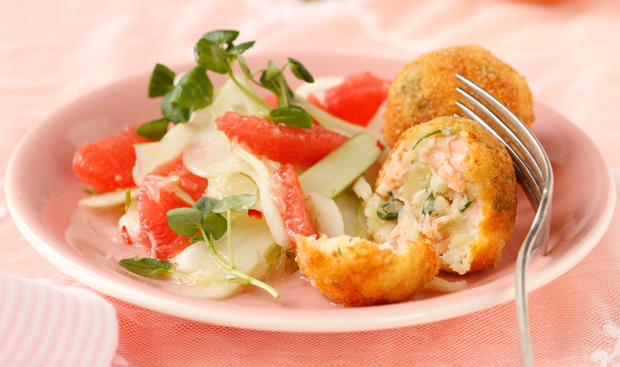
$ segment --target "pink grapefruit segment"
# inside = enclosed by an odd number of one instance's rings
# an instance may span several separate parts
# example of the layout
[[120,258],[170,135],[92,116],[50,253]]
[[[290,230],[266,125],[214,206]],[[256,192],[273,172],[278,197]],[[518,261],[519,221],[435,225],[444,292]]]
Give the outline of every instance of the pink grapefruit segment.
[[325,110],[333,115],[357,125],[366,126],[370,121],[378,109],[385,99],[390,85],[389,81],[383,80],[368,72],[363,73],[354,75],[348,77],[339,85],[327,90],[325,94],[324,104]]
[[133,145],[137,143],[149,142],[150,140],[136,134],[135,131],[138,125],[126,127],[118,133],[104,137],[92,143],[85,143],[78,147],[74,155],[72,165],[73,171],[80,180],[87,185],[91,186],[100,193],[112,191],[121,188],[131,187],[135,186],[132,175],[132,169],[135,163],[136,157]]
[[292,245],[293,252],[296,248],[295,237],[298,235],[307,236],[318,235],[312,223],[312,217],[305,204],[304,196],[296,173],[292,165],[288,164],[281,167],[276,174],[281,184],[281,197],[285,204],[285,208],[281,214],[283,219],[287,235]]
[[316,124],[310,129],[296,128],[279,124],[257,116],[244,116],[234,112],[228,112],[215,120],[218,129],[224,132],[229,139],[244,143],[256,154],[264,156],[270,159],[281,163],[302,166],[311,166],[333,150],[337,148],[347,140],[345,136],[328,130]]
[[179,189],[184,191],[194,200],[198,200],[204,192],[207,186],[207,180],[189,172],[183,163],[182,158],[178,157],[174,160],[158,167],[152,172],[146,176],[138,194],[138,208],[142,243],[152,250],[157,258],[164,260],[171,258],[190,245],[189,237],[180,236],[169,228],[167,220],[167,212],[172,209],[191,206],[177,195]]

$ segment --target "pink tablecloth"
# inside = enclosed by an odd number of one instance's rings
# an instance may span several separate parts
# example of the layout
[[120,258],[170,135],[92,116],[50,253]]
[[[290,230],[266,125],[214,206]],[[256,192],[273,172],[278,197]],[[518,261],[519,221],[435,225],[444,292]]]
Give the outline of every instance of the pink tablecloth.
[[[620,158],[617,100],[620,95],[620,3],[616,0],[564,0],[550,6],[505,0],[386,1],[382,0],[297,1],[249,0],[164,2],[160,1],[118,1],[95,2],[62,0],[42,2],[0,2],[0,176],[4,175],[9,156],[21,136],[38,121],[77,96],[128,75],[148,71],[156,61],[170,64],[191,61],[191,46],[203,32],[218,28],[240,29],[244,38],[257,40],[254,53],[282,52],[294,53],[325,52],[380,55],[408,60],[422,52],[460,43],[476,43],[484,46],[525,74],[536,99],[543,101],[583,128],[599,146],[619,177]],[[393,365],[433,365],[444,366],[518,365],[519,357],[513,302],[454,319],[396,330],[332,334],[294,334],[252,331],[195,323],[141,309],[113,299],[121,328],[115,366],[276,365],[280,366]],[[567,366],[607,366],[620,365],[620,214],[615,215],[608,233],[588,257],[563,276],[529,296],[535,358],[540,365]],[[51,278],[60,284],[75,284],[31,249],[8,216],[3,194],[0,198],[0,270],[28,277]]]

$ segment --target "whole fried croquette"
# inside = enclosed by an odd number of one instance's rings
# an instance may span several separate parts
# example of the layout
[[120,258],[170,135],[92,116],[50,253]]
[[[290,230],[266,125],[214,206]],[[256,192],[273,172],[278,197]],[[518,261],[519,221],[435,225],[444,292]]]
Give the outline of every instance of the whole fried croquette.
[[474,45],[467,45],[448,48],[424,54],[415,59],[401,70],[391,85],[388,93],[384,115],[385,124],[383,134],[388,144],[392,145],[404,131],[413,126],[440,116],[449,116],[461,111],[454,103],[461,98],[456,89],[458,82],[454,73],[460,73],[491,93],[519,117],[526,125],[531,126],[534,120],[533,105],[531,92],[524,78],[509,65],[498,59],[482,47]]
[[396,302],[410,298],[415,292],[431,281],[438,271],[437,257],[434,245],[427,241],[414,242],[403,239],[389,243],[379,244],[363,239],[344,236],[329,238],[323,236],[317,239],[297,236],[297,254],[296,259],[302,273],[310,280],[311,284],[332,301],[347,306],[360,306]]
[[400,138],[391,151],[379,174],[376,184],[376,192],[366,203],[365,213],[368,219],[368,229],[375,241],[381,242],[396,236],[405,237],[413,242],[430,241],[435,245],[441,269],[461,274],[486,268],[498,261],[513,229],[516,210],[516,178],[511,158],[501,143],[483,128],[471,120],[457,117],[439,117],[428,122],[409,128]]

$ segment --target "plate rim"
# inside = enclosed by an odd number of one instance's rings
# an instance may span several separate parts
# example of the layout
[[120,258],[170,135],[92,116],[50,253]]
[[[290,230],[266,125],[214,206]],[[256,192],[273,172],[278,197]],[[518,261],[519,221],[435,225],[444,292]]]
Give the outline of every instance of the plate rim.
[[[264,319],[260,317],[237,317],[239,310],[257,309],[251,306],[231,305],[222,311],[219,307],[204,313],[205,304],[201,305],[202,311],[195,305],[186,305],[178,309],[178,303],[136,290],[132,286],[115,282],[68,257],[64,256],[50,245],[30,227],[21,212],[17,199],[17,162],[28,143],[41,127],[72,107],[76,102],[120,83],[128,83],[135,79],[145,78],[146,72],[115,81],[85,93],[54,111],[49,116],[33,126],[22,138],[12,153],[7,168],[5,179],[5,196],[8,208],[14,222],[21,233],[35,250],[60,271],[70,276],[79,282],[95,290],[146,309],[190,320],[232,327],[279,332],[346,332],[390,329],[429,323],[465,315],[514,300],[515,290],[514,284],[475,302],[450,304],[434,308],[423,317],[418,313],[406,313],[391,317],[384,316],[373,319],[364,318],[365,312],[359,312],[364,322],[352,323],[350,319],[339,317],[347,310],[372,310],[378,308],[400,308],[407,303],[373,306],[355,309],[347,308],[323,309],[312,311],[304,310],[304,314],[314,316],[301,318],[292,323],[287,317],[270,318]],[[606,232],[612,220],[616,201],[616,191],[612,171],[604,155],[588,135],[577,125],[542,102],[534,102],[561,116],[584,136],[592,146],[604,166],[607,177],[608,191],[605,205],[601,211],[600,218],[594,225],[588,236],[580,241],[581,245],[564,255],[562,263],[549,267],[535,277],[528,278],[528,293],[546,285],[571,269],[591,252]],[[286,314],[295,310],[275,310],[261,308],[259,314],[278,312]],[[320,319],[330,322],[317,322],[316,315],[324,316]],[[267,55],[252,55],[258,59]],[[384,59],[375,57],[365,57],[369,59]],[[207,299],[206,302],[222,302]],[[339,55],[347,58],[351,55]],[[389,59],[395,61],[402,61],[397,59]]]

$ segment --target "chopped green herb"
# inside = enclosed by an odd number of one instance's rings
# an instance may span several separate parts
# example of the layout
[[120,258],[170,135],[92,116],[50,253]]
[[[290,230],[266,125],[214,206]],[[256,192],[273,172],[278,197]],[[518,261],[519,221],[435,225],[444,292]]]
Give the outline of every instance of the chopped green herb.
[[141,125],[136,129],[136,133],[141,136],[145,137],[152,140],[159,140],[166,134],[168,127],[169,121],[165,118],[161,118],[159,119],[153,120]]
[[148,96],[152,98],[153,97],[157,97],[165,95],[169,90],[173,88],[175,73],[167,67],[161,64],[157,63],[155,66],[150,78],[148,89]]
[[422,213],[426,215],[430,214],[434,211],[435,197],[435,196],[432,191],[427,197],[423,203]]
[[442,133],[441,132],[441,130],[437,130],[432,132],[431,132],[423,136],[419,139],[417,141],[414,145],[411,150],[414,150],[420,143],[420,142],[429,137],[434,135]]
[[98,195],[98,193],[96,189],[94,188],[82,188],[81,190],[85,193],[92,196]]
[[342,248],[338,247],[337,250],[338,255],[342,255],[343,254],[341,249]]
[[286,252],[286,256],[290,258],[295,259],[296,255],[294,251],[290,248],[287,248],[285,254]]
[[385,220],[393,220],[398,218],[400,209],[402,208],[403,204],[402,202],[394,198],[392,193],[390,193],[388,200],[382,204],[380,206],[376,213],[379,218]]
[[468,200],[460,209],[459,207],[459,212],[463,213],[473,202],[473,200]]

